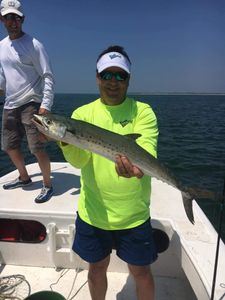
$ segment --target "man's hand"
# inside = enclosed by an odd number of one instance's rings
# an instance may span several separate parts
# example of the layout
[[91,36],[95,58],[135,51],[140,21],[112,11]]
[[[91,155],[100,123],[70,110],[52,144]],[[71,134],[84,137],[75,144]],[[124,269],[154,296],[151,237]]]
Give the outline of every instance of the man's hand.
[[132,165],[128,158],[124,156],[117,155],[115,160],[116,164],[115,167],[118,174],[120,176],[124,177],[129,178],[133,177],[142,178],[144,174],[138,167]]
[[38,114],[41,115],[45,115],[49,113],[49,110],[48,110],[44,108],[41,108],[40,106]]

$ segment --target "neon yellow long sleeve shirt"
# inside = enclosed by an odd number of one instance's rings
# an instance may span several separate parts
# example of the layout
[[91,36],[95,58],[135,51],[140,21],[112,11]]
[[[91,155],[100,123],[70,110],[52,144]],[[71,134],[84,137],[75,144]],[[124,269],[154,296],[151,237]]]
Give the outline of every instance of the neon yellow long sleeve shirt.
[[[151,178],[145,175],[140,179],[119,177],[116,172],[114,163],[101,156],[76,147],[72,145],[61,146],[62,151],[66,160],[77,168],[81,168],[81,191],[78,206],[79,217],[86,222],[96,227],[108,230],[115,230],[133,228],[145,222],[150,217],[150,208]],[[149,105],[127,97],[122,104],[114,106],[108,106],[102,103],[100,99],[78,108],[72,113],[72,118],[82,120],[123,135],[133,133],[138,133],[142,135],[137,139],[137,143],[151,154],[156,156],[158,131],[156,116]]]

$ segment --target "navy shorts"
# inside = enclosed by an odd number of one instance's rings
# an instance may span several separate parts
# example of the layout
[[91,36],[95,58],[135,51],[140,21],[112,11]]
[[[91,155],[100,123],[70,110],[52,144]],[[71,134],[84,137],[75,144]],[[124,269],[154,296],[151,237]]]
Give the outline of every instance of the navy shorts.
[[150,219],[135,228],[120,230],[104,230],[85,223],[78,215],[75,223],[76,227],[76,231],[72,249],[84,260],[90,263],[95,263],[104,259],[111,253],[113,248],[115,248],[118,257],[119,257],[128,264],[140,266],[148,265],[154,262],[157,258],[157,253],[155,243],[153,239]]

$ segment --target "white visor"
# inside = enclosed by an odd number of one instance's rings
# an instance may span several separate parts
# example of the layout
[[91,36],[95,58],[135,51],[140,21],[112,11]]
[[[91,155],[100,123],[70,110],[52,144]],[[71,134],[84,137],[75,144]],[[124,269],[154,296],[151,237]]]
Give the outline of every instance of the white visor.
[[110,67],[118,67],[130,74],[131,70],[131,65],[127,58],[123,55],[121,53],[115,52],[110,52],[108,53],[107,53],[102,56],[97,63],[97,69],[98,73],[100,73],[104,70]]

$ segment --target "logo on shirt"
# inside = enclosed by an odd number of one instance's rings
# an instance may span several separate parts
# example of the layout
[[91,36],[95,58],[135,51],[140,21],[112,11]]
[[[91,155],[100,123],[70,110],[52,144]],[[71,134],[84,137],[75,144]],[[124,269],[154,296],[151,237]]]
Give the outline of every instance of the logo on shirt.
[[125,121],[121,121],[120,124],[123,126],[121,127],[125,127],[127,124],[132,123],[132,120],[123,120]]

